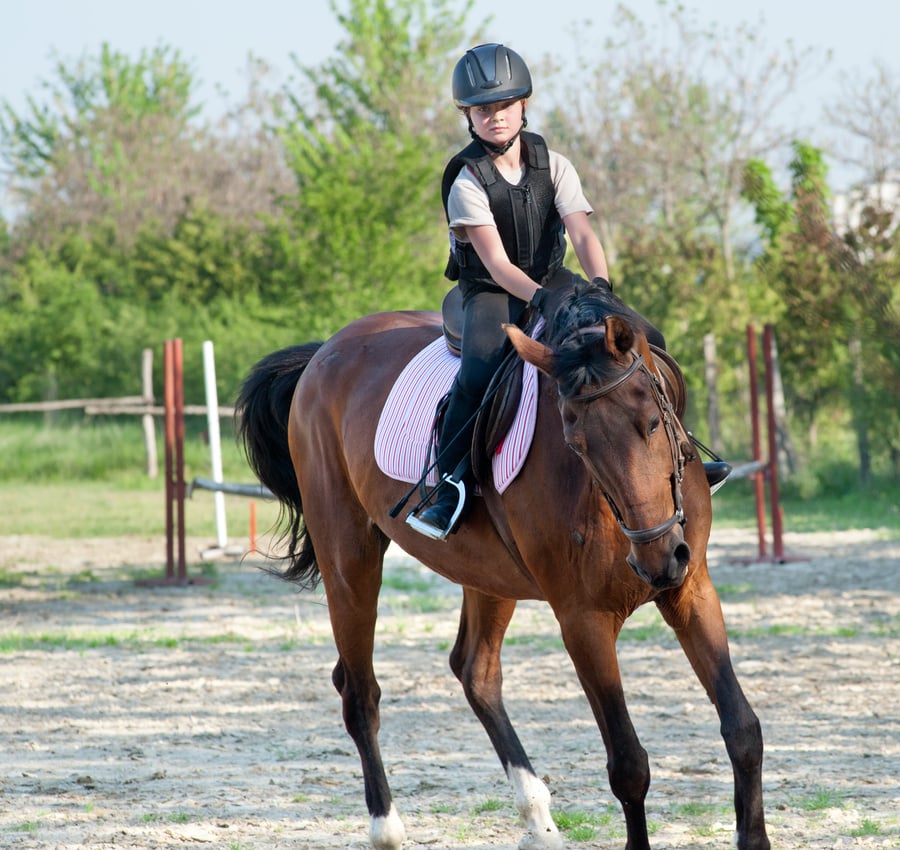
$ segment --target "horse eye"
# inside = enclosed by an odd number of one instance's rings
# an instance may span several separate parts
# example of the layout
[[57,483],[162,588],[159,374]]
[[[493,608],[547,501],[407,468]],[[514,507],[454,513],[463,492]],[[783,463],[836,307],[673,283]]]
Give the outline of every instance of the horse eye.
[[649,422],[647,432],[648,436],[652,436],[659,430],[660,424],[660,420],[659,416],[653,416]]

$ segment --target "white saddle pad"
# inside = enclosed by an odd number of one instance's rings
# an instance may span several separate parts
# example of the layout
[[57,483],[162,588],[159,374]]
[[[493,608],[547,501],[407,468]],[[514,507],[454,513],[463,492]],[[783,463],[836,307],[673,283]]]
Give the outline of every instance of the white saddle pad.
[[[387,399],[376,430],[374,450],[378,467],[388,476],[409,483],[418,481],[424,470],[437,403],[450,388],[459,368],[460,360],[449,352],[443,337],[439,337],[415,356],[407,365],[397,379]],[[516,477],[524,464],[534,435],[538,382],[537,369],[529,363],[524,363],[523,386],[520,404],[512,425],[492,458],[492,473],[496,490],[502,493]],[[427,480],[430,485],[437,482],[436,470],[432,470]]]

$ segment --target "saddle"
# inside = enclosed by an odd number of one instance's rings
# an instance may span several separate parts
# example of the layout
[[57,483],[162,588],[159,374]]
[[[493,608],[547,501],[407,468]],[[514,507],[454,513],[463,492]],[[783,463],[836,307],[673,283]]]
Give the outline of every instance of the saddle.
[[[445,297],[442,311],[444,333],[417,355],[398,378],[379,419],[375,440],[375,457],[382,471],[394,478],[411,483],[419,480],[423,470],[430,467],[436,430],[441,426],[434,413],[450,388],[458,366],[462,324],[462,295],[455,286]],[[476,423],[471,457],[474,476],[482,488],[490,482],[500,494],[514,480],[525,461],[534,432],[538,385],[536,369],[511,352],[489,386],[492,401],[480,413]],[[663,389],[679,419],[684,413],[687,394],[684,378],[675,360],[663,350],[651,346],[652,355],[663,382]],[[540,328],[540,316],[529,317],[527,332],[533,333]],[[433,468],[427,483],[437,483]]]

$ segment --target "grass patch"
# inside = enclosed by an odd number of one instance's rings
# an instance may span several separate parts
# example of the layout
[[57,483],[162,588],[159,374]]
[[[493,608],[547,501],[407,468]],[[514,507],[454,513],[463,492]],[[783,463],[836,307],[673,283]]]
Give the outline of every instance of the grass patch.
[[148,823],[158,823],[163,822],[183,824],[190,822],[191,818],[186,812],[180,810],[176,811],[163,813],[148,813],[141,816],[141,821]]
[[879,822],[867,819],[864,819],[858,827],[850,831],[850,835],[853,837],[878,836],[882,834],[882,828]]
[[[104,482],[130,487],[147,485],[152,479],[147,478],[147,461],[141,417],[88,417],[73,411],[50,416],[19,414],[0,421],[0,480],[28,484],[35,483]],[[189,481],[196,476],[208,476],[211,465],[209,448],[205,439],[206,417],[186,417],[184,449],[185,478]],[[228,423],[222,421],[222,462],[225,481],[254,481],[253,476]],[[165,449],[161,420],[156,420],[156,446],[158,480],[163,481]]]
[[741,598],[756,592],[756,589],[750,583],[742,583],[740,584],[716,584],[716,590],[721,600],[726,601]]
[[179,639],[168,637],[151,638],[134,632],[127,634],[103,633],[75,634],[62,632],[29,634],[14,633],[0,635],[0,654],[8,654],[32,650],[84,651],[101,648],[112,648],[138,650],[149,648],[177,648],[180,644]]
[[537,652],[553,652],[566,649],[560,636],[554,636],[539,634],[527,634],[523,635],[507,635],[504,639],[504,647],[521,646],[526,647]]
[[382,588],[405,593],[428,593],[434,590],[434,582],[424,575],[415,570],[397,568],[385,573],[383,577]]
[[733,639],[754,639],[774,637],[832,637],[848,639],[860,636],[860,631],[857,627],[843,626],[824,628],[813,628],[792,624],[771,624],[763,627],[757,627],[741,630],[729,630],[729,636]]
[[[0,514],[0,536],[33,535],[72,539],[103,537],[165,537],[165,503],[164,484],[161,479],[144,486],[125,486],[119,483],[90,482],[17,484],[0,480],[0,502],[5,508]],[[213,537],[216,532],[213,493],[199,491],[185,501],[185,527],[189,535]],[[225,496],[226,518],[230,534],[245,535],[249,525],[249,507],[247,498]],[[275,527],[279,507],[272,501],[256,500],[257,526],[261,534]]]
[[819,811],[831,808],[841,808],[844,804],[844,798],[841,793],[833,790],[819,787],[809,796],[799,798],[793,801],[793,805],[800,810],[812,812]]
[[394,611],[402,611],[410,613],[431,613],[451,610],[459,606],[459,600],[453,596],[437,594],[413,594],[388,600],[387,604]]
[[553,818],[558,830],[569,840],[575,842],[582,842],[591,841],[597,837],[598,829],[609,825],[613,819],[613,813],[609,811],[601,813],[590,813],[578,810],[554,812]]
[[31,834],[35,833],[40,829],[42,825],[40,822],[31,821],[27,821],[18,825],[10,827],[9,831],[14,832]]
[[693,801],[673,806],[673,813],[679,817],[692,818],[708,817],[716,813],[720,807],[716,804]]
[[457,810],[455,806],[449,803],[442,803],[438,802],[431,805],[429,811],[433,814],[455,814]]
[[25,578],[25,574],[4,569],[0,569],[0,588],[12,588],[21,586],[23,583]]
[[656,642],[666,642],[674,640],[672,631],[663,619],[658,609],[652,605],[647,605],[641,607],[631,615],[625,623],[619,635],[619,641]]
[[489,798],[484,801],[473,808],[472,813],[475,816],[486,813],[499,811],[505,808],[506,804],[501,800],[494,798]]
[[125,633],[109,632],[85,633],[55,632],[39,633],[14,633],[0,634],[0,655],[36,650],[41,651],[53,650],[79,652],[108,648],[139,652],[149,649],[182,649],[193,646],[240,645],[249,651],[254,648],[254,643],[245,637],[231,633],[198,637],[182,636],[157,636],[150,632],[143,633],[133,631]]
[[[900,531],[900,485],[886,476],[865,486],[861,485],[853,472],[845,470],[838,480],[833,480],[833,470],[824,465],[821,469],[811,470],[817,482],[802,485],[791,481],[782,481],[779,495],[786,529],[793,532],[825,532],[864,529],[884,529],[887,534],[894,535]],[[714,522],[717,527],[754,528],[756,524],[753,481],[747,479],[731,482],[713,497]]]
[[[23,414],[4,418],[0,423],[0,496],[4,509],[0,518],[0,535],[39,534],[69,538],[139,534],[164,534],[163,437],[157,426],[158,477],[147,477],[143,430],[138,417],[88,417],[72,412],[51,417]],[[853,475],[822,463],[818,471],[807,465],[818,484],[811,487],[783,481],[781,498],[787,530],[800,532],[882,528],[887,535],[900,533],[900,485],[886,477],[864,487],[855,482]],[[753,485],[748,479],[732,482],[714,497],[715,523],[721,527],[755,528]],[[211,475],[209,450],[203,437],[206,425],[204,417],[187,417],[184,450],[186,481]],[[252,483],[255,479],[236,440],[232,438],[230,423],[223,422],[222,464],[225,481]],[[213,493],[198,491],[186,504],[188,533],[207,536],[215,532]],[[226,496],[226,513],[230,527],[246,529],[248,520],[247,499]],[[278,516],[277,505],[260,499],[258,506],[258,526],[261,532],[270,528]]]
[[881,637],[888,637],[893,638],[900,637],[900,618],[893,618],[892,620],[886,623],[880,624],[874,629],[874,633]]
[[649,642],[647,641],[660,642],[672,638],[672,631],[665,622],[661,620],[658,622],[630,625],[626,623],[619,635],[618,641],[626,641]]

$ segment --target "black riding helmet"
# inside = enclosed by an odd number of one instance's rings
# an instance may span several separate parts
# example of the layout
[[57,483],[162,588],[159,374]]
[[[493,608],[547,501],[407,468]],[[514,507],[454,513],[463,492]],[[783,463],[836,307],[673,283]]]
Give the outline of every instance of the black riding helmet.
[[516,52],[498,43],[487,43],[469,49],[456,65],[452,79],[452,93],[455,104],[460,108],[473,107],[485,104],[528,98],[532,92],[532,79],[526,63]]

